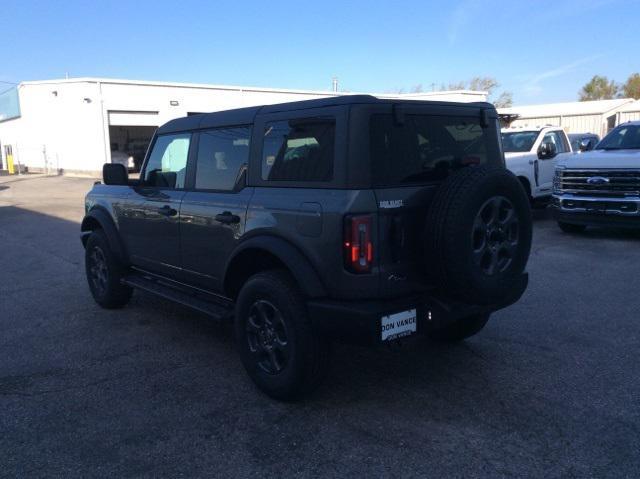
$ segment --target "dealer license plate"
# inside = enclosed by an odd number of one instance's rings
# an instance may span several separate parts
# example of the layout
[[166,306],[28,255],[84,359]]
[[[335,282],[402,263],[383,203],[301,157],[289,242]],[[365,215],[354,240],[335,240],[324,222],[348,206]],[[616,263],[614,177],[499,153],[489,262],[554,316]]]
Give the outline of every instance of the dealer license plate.
[[410,335],[416,332],[416,324],[417,320],[416,309],[412,309],[381,317],[381,337],[382,341],[393,340]]

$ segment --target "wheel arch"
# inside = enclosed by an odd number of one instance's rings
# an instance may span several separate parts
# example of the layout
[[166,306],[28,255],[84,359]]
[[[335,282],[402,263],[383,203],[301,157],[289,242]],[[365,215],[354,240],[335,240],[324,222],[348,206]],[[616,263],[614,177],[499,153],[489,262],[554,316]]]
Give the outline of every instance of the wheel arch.
[[106,236],[110,247],[118,259],[123,263],[128,263],[128,258],[117,228],[111,216],[104,208],[98,207],[93,207],[85,216],[81,224],[81,239],[82,243],[86,248],[86,243],[91,232],[97,229],[102,230]]
[[269,269],[284,269],[289,272],[305,296],[312,298],[327,296],[326,290],[318,274],[311,264],[299,250],[286,240],[271,236],[258,236],[250,239],[241,244],[230,257],[225,268],[223,286],[226,296],[235,299],[245,281],[254,274]]
[[530,199],[533,197],[531,185],[531,183],[527,177],[523,175],[517,175],[518,180],[519,180],[523,187],[524,187],[525,191]]

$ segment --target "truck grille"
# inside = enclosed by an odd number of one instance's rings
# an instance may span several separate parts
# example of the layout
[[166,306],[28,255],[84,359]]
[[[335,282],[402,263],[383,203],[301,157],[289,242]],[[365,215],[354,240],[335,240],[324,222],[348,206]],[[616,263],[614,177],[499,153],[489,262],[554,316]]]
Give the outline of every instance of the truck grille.
[[556,170],[558,171],[554,184],[556,190],[560,193],[570,193],[578,195],[593,196],[610,196],[615,197],[636,196],[640,196],[640,170]]

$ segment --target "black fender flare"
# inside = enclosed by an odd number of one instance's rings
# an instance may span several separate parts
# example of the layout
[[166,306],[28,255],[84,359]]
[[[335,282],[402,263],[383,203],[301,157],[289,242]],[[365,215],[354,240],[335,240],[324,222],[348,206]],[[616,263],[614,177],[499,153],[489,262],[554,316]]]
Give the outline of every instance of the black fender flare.
[[81,224],[81,239],[84,246],[86,246],[86,242],[90,233],[97,227],[103,230],[107,238],[110,247],[112,251],[123,264],[128,264],[128,256],[114,221],[111,216],[104,208],[98,207],[93,207],[85,216]]
[[310,298],[318,298],[327,296],[326,290],[317,272],[308,259],[301,253],[299,249],[286,240],[279,237],[267,235],[254,236],[240,244],[230,256],[225,266],[224,283],[224,290],[227,291],[232,270],[235,261],[239,259],[242,255],[250,250],[264,251],[276,257],[279,261],[285,265],[304,294]]

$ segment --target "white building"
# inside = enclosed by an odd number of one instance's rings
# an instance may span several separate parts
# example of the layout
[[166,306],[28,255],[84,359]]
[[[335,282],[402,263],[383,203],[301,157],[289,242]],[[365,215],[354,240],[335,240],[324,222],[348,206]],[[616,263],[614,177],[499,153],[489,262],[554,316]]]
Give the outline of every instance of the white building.
[[618,112],[618,124],[630,121],[636,121],[640,120],[640,100],[630,103],[626,103]]
[[518,115],[517,119],[511,123],[511,127],[535,127],[547,125],[563,127],[569,133],[594,133],[603,136],[615,126],[636,116],[640,119],[640,102],[628,99],[619,99],[547,104],[512,107],[499,109],[499,114]]
[[[123,154],[143,155],[155,129],[169,120],[195,113],[218,111],[242,107],[327,97],[345,93],[194,84],[87,78],[22,82],[13,90],[0,94],[0,169],[6,168],[8,155],[12,154],[14,164],[20,164],[32,171],[39,171],[98,175],[103,163],[111,161],[112,152],[119,151]],[[376,95],[385,98],[402,98],[418,100],[484,101],[487,93],[463,90],[458,91]]]

